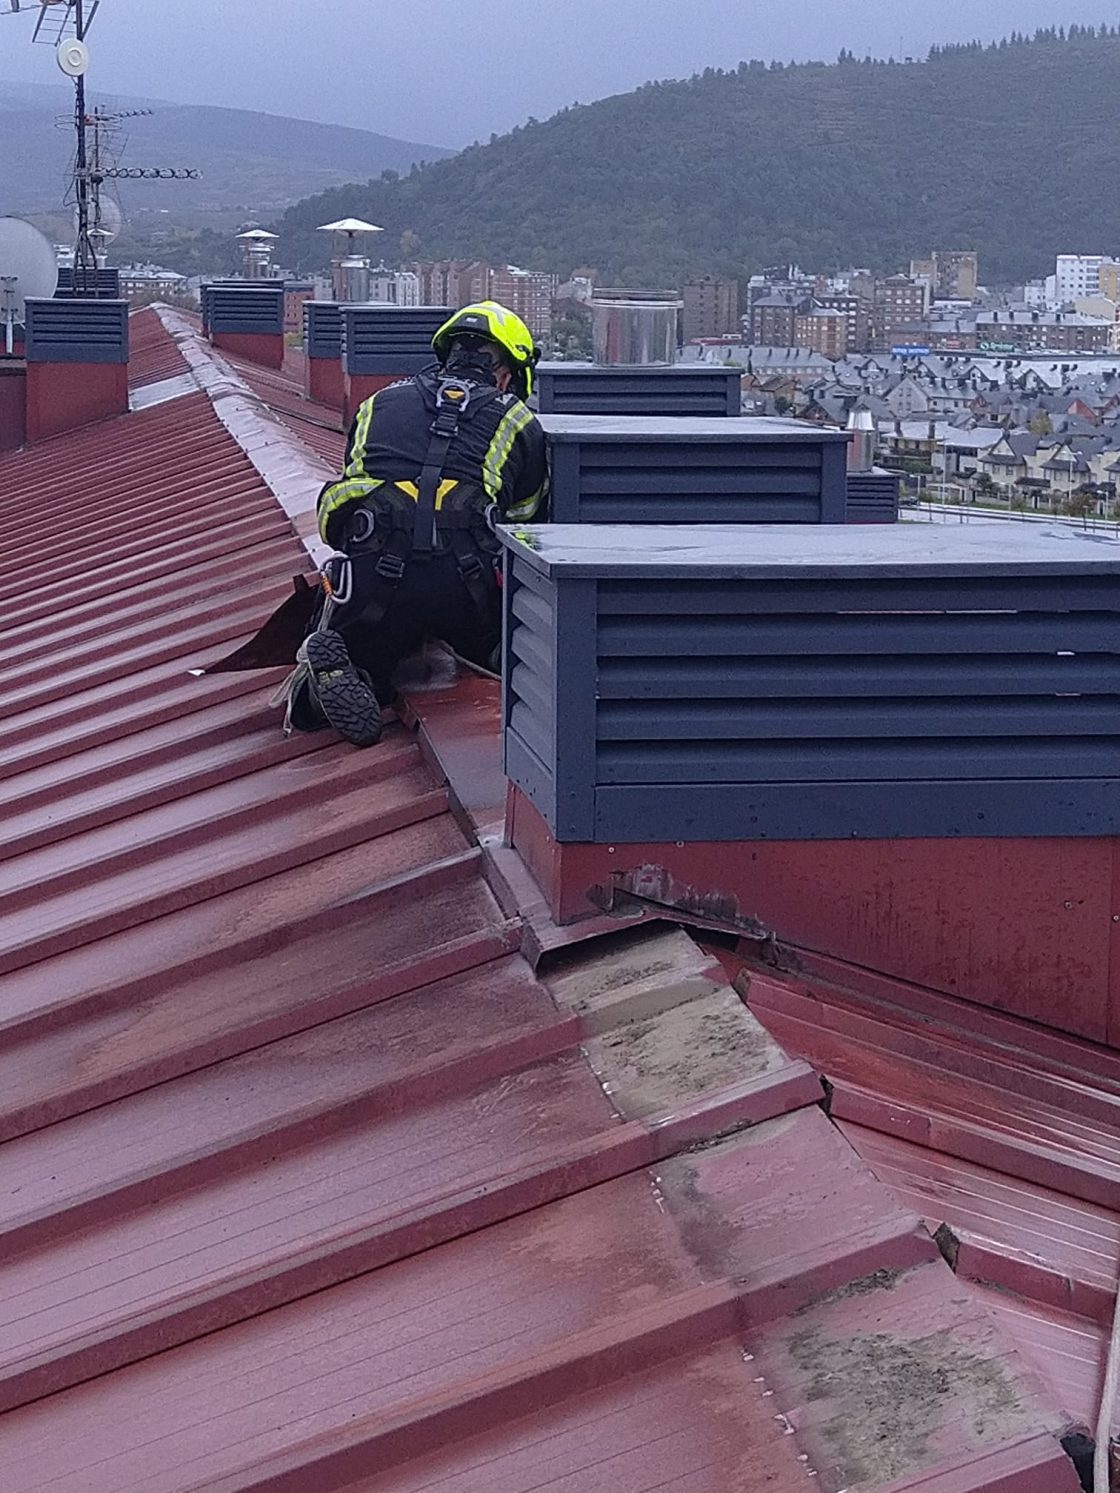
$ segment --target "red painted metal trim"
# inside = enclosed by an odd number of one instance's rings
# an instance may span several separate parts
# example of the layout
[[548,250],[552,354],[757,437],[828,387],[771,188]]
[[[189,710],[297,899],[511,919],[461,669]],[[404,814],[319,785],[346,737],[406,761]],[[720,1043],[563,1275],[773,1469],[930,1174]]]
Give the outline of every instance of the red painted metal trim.
[[1108,1162],[1011,1135],[1003,1135],[954,1115],[931,1113],[926,1105],[915,1106],[840,1082],[832,1085],[831,1111],[834,1117],[905,1139],[1071,1195],[1102,1206],[1115,1206],[1120,1184],[1120,1169]]
[[285,350],[284,334],[257,334],[221,332],[212,334],[211,341],[216,350],[236,355],[267,368],[279,369],[283,366]]
[[67,432],[126,413],[129,409],[127,364],[30,363],[27,368],[26,391],[26,437],[29,444],[35,444]]
[[1084,1065],[1059,1066],[1050,1055],[1046,1033],[1038,1043],[1033,1032],[1021,1024],[1017,1032],[1008,1031],[1003,1041],[988,1039],[965,1024],[931,1023],[902,1008],[861,1006],[856,1002],[833,1002],[827,992],[793,985],[750,971],[736,983],[752,1008],[780,1027],[789,1046],[817,1060],[838,1078],[859,1084],[861,1071],[897,1063],[899,1075],[936,1086],[941,1078],[955,1086],[974,1081],[976,1097],[992,1091],[1037,1106],[1040,1115],[1061,1114],[1069,1118],[1081,1117],[1109,1129],[1120,1125],[1120,1068],[1113,1057],[1111,1074],[1102,1073],[1099,1086],[1088,1081]]
[[308,399],[341,412],[345,404],[345,377],[340,359],[309,359],[305,363],[306,392]]
[[503,909],[519,915],[526,925],[522,951],[534,969],[546,955],[619,932],[643,922],[655,923],[641,911],[619,915],[592,915],[567,928],[554,921],[544,896],[518,851],[503,843],[507,798],[514,793],[501,769],[500,688],[497,682],[466,672],[455,683],[439,689],[403,691],[402,718],[416,729],[422,752],[432,768],[447,783],[458,822],[484,849],[489,883]]
[[[518,791],[511,791],[506,836],[531,869],[557,923],[574,922],[614,902],[638,876],[651,877],[655,871],[681,885],[690,906],[718,899],[727,931],[759,924],[795,950],[822,951],[852,964],[1089,1038],[1103,1041],[1114,1024],[1111,958],[1120,889],[1112,882],[1114,847],[1108,839],[927,840],[858,842],[781,842],[606,845],[557,843],[536,808]],[[1064,992],[1056,1010],[1055,990]],[[1004,895],[1013,883],[1017,897]]]

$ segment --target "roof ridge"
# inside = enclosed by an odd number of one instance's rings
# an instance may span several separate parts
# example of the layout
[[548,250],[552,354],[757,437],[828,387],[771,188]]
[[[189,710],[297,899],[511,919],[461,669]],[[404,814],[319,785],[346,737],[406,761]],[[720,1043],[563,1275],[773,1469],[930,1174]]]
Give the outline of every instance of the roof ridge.
[[317,565],[332,552],[318,537],[315,506],[322,486],[335,475],[269,408],[231,364],[212,348],[185,315],[171,307],[157,304],[153,309],[178,346],[199,389],[206,394],[223,426],[249,459],[293,525],[298,538]]

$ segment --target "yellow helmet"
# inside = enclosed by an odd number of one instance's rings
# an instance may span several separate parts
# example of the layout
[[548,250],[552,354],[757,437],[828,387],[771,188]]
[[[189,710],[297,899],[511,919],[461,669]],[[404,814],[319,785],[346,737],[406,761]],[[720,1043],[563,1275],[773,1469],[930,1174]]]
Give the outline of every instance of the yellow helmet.
[[522,398],[528,398],[532,391],[532,374],[541,354],[526,323],[514,313],[495,301],[485,301],[471,304],[457,311],[434,335],[432,347],[441,364],[446,363],[453,341],[460,336],[480,337],[500,345],[508,356],[515,374],[515,383]]

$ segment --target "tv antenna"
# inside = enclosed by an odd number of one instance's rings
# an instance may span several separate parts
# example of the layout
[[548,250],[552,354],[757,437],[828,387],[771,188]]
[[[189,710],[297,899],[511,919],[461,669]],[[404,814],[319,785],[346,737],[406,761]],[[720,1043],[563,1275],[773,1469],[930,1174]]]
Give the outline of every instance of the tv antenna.
[[87,111],[85,77],[91,61],[87,38],[102,0],[8,0],[9,13],[19,13],[21,8],[39,10],[31,41],[54,46],[59,69],[75,83],[75,102],[73,116],[76,146],[72,176],[75,207],[74,289],[78,296],[96,295],[100,250],[114,233],[102,204],[101,187],[106,180],[126,179],[194,180],[202,174],[194,168],[122,167],[108,158],[108,139],[123,120],[152,113],[148,110],[130,110],[113,114],[99,108]]
[[92,294],[96,287],[98,262],[91,229],[95,226],[91,214],[91,186],[87,148],[87,117],[85,91],[85,76],[91,60],[86,38],[100,7],[101,0],[8,0],[8,14],[38,11],[31,41],[53,46],[59,68],[75,85],[74,127],[76,138],[74,181],[77,225],[74,258],[74,287],[79,295]]
[[73,79],[75,87],[74,121],[76,140],[74,183],[77,219],[73,276],[75,292],[80,296],[96,293],[98,258],[91,230],[95,227],[87,147],[87,121],[85,79],[90,60],[86,38],[100,5],[100,0],[40,0],[39,13],[32,41],[54,43],[59,67],[65,75]]
[[[151,117],[156,111],[148,109],[109,110],[98,104],[86,114],[89,212],[89,233],[98,254],[103,254],[109,243],[122,230],[122,215],[118,200],[102,191],[106,182],[125,180],[198,180],[202,173],[193,167],[130,166],[119,163],[117,142],[123,126],[133,119]],[[80,232],[78,195],[75,189],[75,227]]]
[[15,326],[24,320],[24,306],[27,299],[35,297],[52,298],[57,287],[58,270],[54,248],[48,239],[30,223],[18,218],[0,217],[0,323],[4,329],[3,351],[8,357],[13,354]]

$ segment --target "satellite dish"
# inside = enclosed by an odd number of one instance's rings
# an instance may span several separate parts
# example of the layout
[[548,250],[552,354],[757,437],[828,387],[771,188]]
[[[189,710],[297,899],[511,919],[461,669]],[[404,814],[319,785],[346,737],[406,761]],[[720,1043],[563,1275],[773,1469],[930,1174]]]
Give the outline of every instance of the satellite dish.
[[30,223],[18,218],[0,217],[0,320],[7,352],[12,350],[12,327],[24,321],[26,300],[30,298],[52,298],[58,282],[58,268],[54,249],[50,241]]
[[65,75],[71,78],[81,77],[87,72],[90,62],[90,53],[85,43],[76,39],[66,39],[59,43],[56,55],[58,66]]

